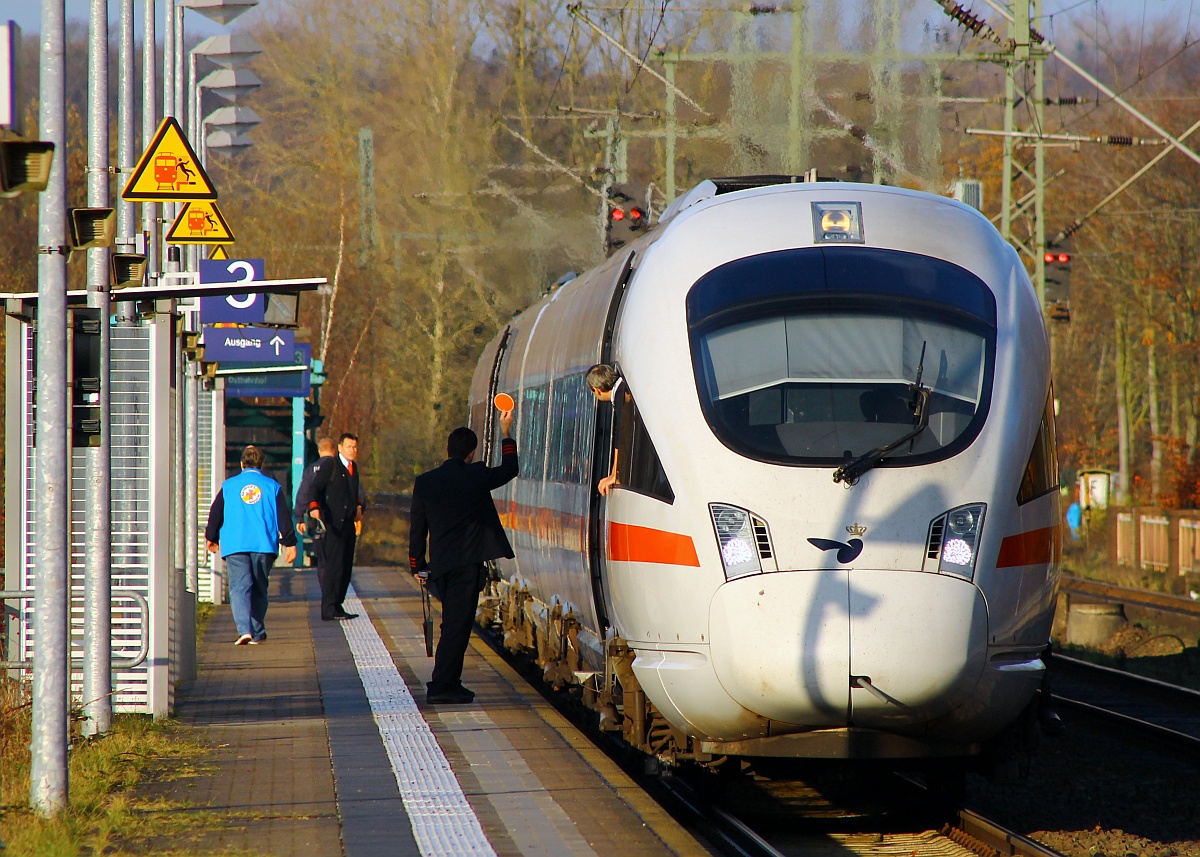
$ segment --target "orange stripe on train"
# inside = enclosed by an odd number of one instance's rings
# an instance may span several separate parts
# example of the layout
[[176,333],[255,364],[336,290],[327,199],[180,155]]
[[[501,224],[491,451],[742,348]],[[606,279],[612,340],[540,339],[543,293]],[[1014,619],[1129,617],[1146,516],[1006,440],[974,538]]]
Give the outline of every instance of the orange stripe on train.
[[690,536],[639,526],[610,522],[608,559],[615,561],[623,561],[667,564],[698,567],[699,563],[693,542]]
[[1005,537],[1002,542],[996,564],[997,568],[1014,567],[1050,563],[1061,555],[1061,533],[1058,527],[1047,527]]

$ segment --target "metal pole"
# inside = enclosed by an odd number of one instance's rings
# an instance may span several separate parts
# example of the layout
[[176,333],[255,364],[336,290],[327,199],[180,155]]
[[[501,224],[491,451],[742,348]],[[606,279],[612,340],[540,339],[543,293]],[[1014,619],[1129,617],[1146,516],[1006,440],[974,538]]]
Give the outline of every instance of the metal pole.
[[[305,465],[305,408],[306,400],[298,395],[291,398],[292,410],[292,449],[291,472],[291,499],[294,505],[296,500]],[[304,567],[304,553],[302,543],[293,563],[294,567]]]
[[667,204],[673,202],[677,194],[676,183],[676,161],[677,117],[675,99],[674,83],[677,64],[677,60],[664,60],[664,73],[669,84],[665,90],[664,109],[666,116],[665,141],[665,194]]
[[[148,146],[152,139],[159,123],[156,77],[157,62],[155,0],[144,0],[143,90],[143,147]],[[142,209],[145,244],[144,249],[147,259],[147,271],[156,272],[160,270],[161,258],[159,251],[159,203],[144,203]]]
[[[171,419],[174,430],[171,440],[171,497],[170,516],[172,532],[172,574],[185,569],[186,545],[184,526],[185,504],[183,496],[185,480],[183,445],[184,423],[184,399],[182,342],[183,316],[177,301],[172,301],[172,342],[173,364],[172,379],[175,395],[171,412]],[[167,248],[167,273],[179,273],[181,269],[181,247],[173,245]]]
[[56,145],[48,187],[39,198],[37,361],[36,374],[36,469],[37,513],[35,624],[31,757],[31,805],[41,815],[55,815],[66,807],[68,792],[67,744],[68,736],[69,648],[68,604],[69,584],[68,510],[69,506],[67,398],[66,199],[65,0],[42,0],[39,126],[39,137]]
[[[1033,245],[1034,281],[1040,306],[1045,306],[1045,266],[1044,262],[1046,226],[1045,221],[1045,142],[1035,141],[1034,177],[1035,185]],[[1036,53],[1031,56],[1026,68],[1028,74],[1032,75],[1032,100],[1033,121],[1037,130],[1044,131],[1046,127],[1044,120],[1044,58]],[[1024,20],[1040,20],[1041,0],[1028,0],[1027,9],[1024,1],[1019,6],[1029,17]]]
[[165,0],[163,51],[163,116],[177,116],[175,98],[174,74],[175,38],[176,31],[174,21],[176,0]]
[[[136,151],[134,116],[135,112],[134,31],[134,0],[120,0],[120,20],[118,104],[117,189],[122,188],[126,179],[130,176],[135,163]],[[135,227],[135,204],[117,198],[117,249],[124,254],[136,252]],[[118,304],[116,315],[119,321],[133,320],[135,303],[127,301]]]
[[[110,401],[109,248],[94,248],[87,250],[87,275],[88,307],[99,309],[100,358],[98,404],[100,412],[99,445],[86,448],[85,569],[84,639],[83,732],[87,735],[105,734],[112,728],[111,621]],[[88,206],[95,208],[109,208],[110,199],[108,103],[108,0],[92,0],[89,42],[88,165]]]
[[[134,52],[135,48],[134,25],[134,0],[120,0],[120,26],[118,72],[118,135],[117,158],[118,164],[117,187],[122,188],[125,180],[130,176],[135,162],[135,91]],[[117,249],[123,253],[135,252],[134,228],[135,220],[135,204],[117,198]]]
[[[184,447],[185,511],[184,516],[185,546],[185,564],[187,588],[191,593],[198,593],[198,539],[199,505],[198,392],[199,380],[196,376],[197,363],[187,362],[182,365],[184,401]],[[193,312],[187,312],[184,317],[191,322],[195,317]],[[185,330],[191,331],[194,323],[186,323]]]
[[[163,106],[162,113],[163,117],[179,117],[175,95],[176,90],[173,78],[175,71],[174,57],[176,52],[175,40],[176,30],[174,23],[176,0],[165,0],[163,48]],[[159,203],[161,214],[161,230],[167,230],[166,224],[173,222],[176,212],[176,204],[169,202]],[[160,231],[157,241],[159,248],[159,256],[162,260],[166,255],[166,250],[162,243]],[[168,270],[168,265],[164,264],[162,270]]]
[[[188,52],[188,73],[187,96],[189,104],[188,111],[187,131],[189,141],[199,157],[197,146],[197,136],[200,119],[199,100],[200,96],[197,84],[196,55],[194,50]],[[187,270],[199,270],[196,261],[199,257],[199,245],[188,245],[186,249],[188,259]]]
[[176,0],[174,7],[175,42],[174,47],[174,106],[180,119],[186,121],[186,112],[188,108],[184,93],[186,82],[184,66],[185,45],[184,38],[184,17],[185,7]]

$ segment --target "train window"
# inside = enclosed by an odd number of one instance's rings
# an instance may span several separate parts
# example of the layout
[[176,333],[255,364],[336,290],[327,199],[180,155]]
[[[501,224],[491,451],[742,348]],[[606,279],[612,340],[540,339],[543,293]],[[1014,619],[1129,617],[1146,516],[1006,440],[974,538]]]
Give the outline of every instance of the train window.
[[520,435],[519,446],[521,453],[521,471],[525,478],[541,480],[545,469],[547,428],[548,390],[547,384],[525,388],[521,413],[525,417],[518,421]]
[[[729,447],[755,459],[786,464],[827,466],[847,461],[897,440],[918,426],[918,386],[928,391],[925,429],[888,455],[884,467],[923,463],[950,456],[965,447],[980,429],[989,397],[994,345],[994,298],[978,278],[944,261],[900,253],[900,263],[889,269],[877,250],[847,253],[817,250],[836,263],[821,260],[810,251],[787,251],[759,257],[744,271],[766,279],[743,284],[729,279],[724,269],[752,261],[744,259],[710,273],[693,287],[688,306],[698,390],[706,417],[717,436]],[[718,294],[705,282],[716,274],[726,289]],[[926,282],[919,281],[921,259],[930,271]]]
[[1053,410],[1053,389],[1051,389],[1031,454],[1026,466],[1024,476],[1018,492],[1017,501],[1020,505],[1059,489],[1059,479],[1056,440],[1055,421]]
[[622,487],[663,501],[669,504],[674,502],[674,494],[655,448],[633,399],[627,398],[620,412],[620,424],[617,431],[618,467],[618,480]]

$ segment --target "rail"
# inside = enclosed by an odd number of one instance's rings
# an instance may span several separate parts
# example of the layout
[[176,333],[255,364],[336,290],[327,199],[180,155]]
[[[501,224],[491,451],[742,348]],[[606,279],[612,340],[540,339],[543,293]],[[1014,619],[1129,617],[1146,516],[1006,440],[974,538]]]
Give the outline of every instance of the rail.
[[1191,615],[1200,616],[1200,601],[1188,597],[1150,591],[1136,588],[1113,585],[1062,574],[1060,581],[1061,588],[1068,592],[1091,596],[1108,601],[1116,601]]
[[[128,599],[136,602],[141,613],[139,649],[135,657],[122,660],[118,659],[111,660],[111,668],[115,670],[126,670],[135,668],[144,662],[148,656],[149,642],[148,626],[149,616],[148,603],[142,593],[127,589],[113,589],[112,594],[113,599]],[[36,597],[36,592],[28,590],[0,590],[0,605],[10,600],[30,600]],[[16,661],[0,660],[0,669],[30,669],[34,663],[30,658]],[[72,670],[82,669],[83,663],[81,659],[72,659],[71,666]]]

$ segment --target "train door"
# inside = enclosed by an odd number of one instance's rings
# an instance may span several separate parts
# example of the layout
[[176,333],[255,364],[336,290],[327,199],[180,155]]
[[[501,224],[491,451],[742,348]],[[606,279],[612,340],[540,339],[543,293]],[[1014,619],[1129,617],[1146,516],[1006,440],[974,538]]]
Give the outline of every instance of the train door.
[[[595,489],[600,480],[610,472],[612,464],[613,434],[615,427],[613,423],[613,407],[605,403],[596,402],[595,430],[593,437],[592,470],[590,487],[591,495],[589,522],[589,566],[591,570],[593,597],[602,632],[608,628],[611,608],[607,593],[605,558],[608,552],[608,502]],[[625,260],[609,306],[602,337],[599,363],[613,363],[612,341],[625,289],[632,274],[635,254],[630,252]]]
[[[503,362],[512,331],[511,325],[505,327],[496,350],[489,378],[486,398],[483,404],[484,412],[482,423],[482,454],[479,459],[491,466],[498,465],[499,461],[493,461],[493,451],[495,447],[496,411],[493,400],[497,393]],[[489,576],[493,580],[497,580],[501,577],[495,560],[489,560],[487,564]]]
[[499,391],[498,387],[502,364],[505,355],[512,330],[511,326],[506,326],[503,332],[495,354],[489,380],[486,400],[484,404],[485,412],[483,427],[483,447],[481,460],[491,465],[499,464],[492,460],[492,453],[495,443],[496,409],[493,404],[493,399]]

